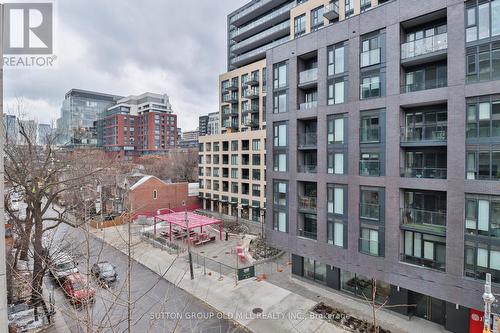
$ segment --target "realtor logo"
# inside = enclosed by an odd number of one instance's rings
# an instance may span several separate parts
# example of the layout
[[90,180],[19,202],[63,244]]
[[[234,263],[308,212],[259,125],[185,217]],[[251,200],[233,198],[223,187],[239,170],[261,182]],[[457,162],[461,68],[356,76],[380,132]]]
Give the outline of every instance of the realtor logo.
[[3,22],[4,36],[3,40],[4,54],[14,54],[19,55],[23,54],[38,55],[43,55],[52,54],[53,50],[53,3],[4,3],[4,18]]

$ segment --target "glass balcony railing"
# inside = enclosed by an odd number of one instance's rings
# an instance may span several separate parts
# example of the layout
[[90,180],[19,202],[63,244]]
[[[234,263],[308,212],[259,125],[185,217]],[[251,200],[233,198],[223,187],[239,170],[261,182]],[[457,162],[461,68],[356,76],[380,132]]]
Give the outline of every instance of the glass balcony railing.
[[317,199],[316,197],[306,196],[300,196],[298,197],[299,209],[303,211],[315,211],[317,207]]
[[378,160],[361,160],[360,163],[360,175],[363,176],[380,176],[380,161]]
[[317,106],[317,101],[308,101],[310,102],[305,102],[300,104],[299,106],[299,110],[302,111],[303,111],[318,107]]
[[318,68],[311,68],[313,69],[306,70],[299,73],[299,84],[304,84],[312,82],[317,81],[318,77]]
[[257,20],[238,29],[234,30],[230,33],[230,38],[233,38],[250,30],[261,25],[262,24],[282,15],[289,12],[295,5],[295,3],[293,2],[289,4],[284,6],[279,9],[264,16]]
[[445,261],[433,260],[428,259],[420,257],[416,257],[404,254],[400,254],[400,259],[402,262],[406,262],[411,264],[439,270],[445,271],[445,267],[446,265]]
[[331,2],[324,7],[324,11],[323,16],[329,20],[333,20],[339,17],[339,12],[340,14],[339,8],[338,1],[334,1],[336,2]]
[[400,208],[401,216],[401,225],[415,225],[435,227],[441,228],[442,227],[446,227],[446,212],[430,211],[420,209],[408,208]]
[[226,103],[236,103],[238,102],[238,98],[237,94],[226,94],[222,96],[222,101]]
[[312,174],[317,173],[317,165],[309,164],[301,164],[303,165],[299,165],[298,168],[300,173],[305,173]]
[[412,127],[401,127],[401,142],[411,142],[432,141],[447,142],[447,124],[439,125],[430,125],[420,125]]
[[259,96],[259,89],[248,89],[243,92],[243,98],[249,98],[247,99],[258,98]]
[[368,51],[362,52],[360,58],[360,66],[361,68],[378,64],[381,62],[381,50],[380,48],[376,48]]
[[379,220],[380,218],[380,205],[378,204],[360,203],[360,214],[359,212],[360,218],[362,218],[374,220]]
[[404,85],[401,86],[401,93],[406,93],[425,90],[439,88],[448,86],[447,85],[447,79],[441,79],[439,80],[427,80],[422,82],[408,83]]
[[277,46],[285,43],[289,41],[291,37],[287,36],[271,43],[267,44],[252,51],[242,54],[241,55],[236,57],[231,60],[231,64],[236,64],[240,62],[245,61],[260,54],[264,54],[265,52],[266,51]]
[[280,31],[286,29],[290,27],[290,25],[289,21],[285,21],[285,22],[279,24],[271,28],[252,36],[252,37],[246,39],[230,47],[231,52],[233,52],[243,47],[250,45],[255,42],[259,41]]
[[303,133],[299,134],[299,147],[303,148],[306,147],[316,147],[317,145],[317,134],[316,132],[313,132],[309,133]]
[[363,143],[367,143],[380,142],[380,130],[381,130],[380,126],[376,126],[375,125],[371,126],[367,126],[361,127],[360,132],[360,142]]
[[423,167],[402,167],[401,170],[401,177],[412,178],[419,178],[440,179],[447,179],[447,168]]
[[442,34],[436,35],[413,41],[407,42],[401,45],[401,58],[402,60],[420,56],[423,55],[428,54],[442,50],[447,49],[447,32]]
[[242,113],[258,113],[259,111],[259,106],[257,105],[244,105],[242,109]]

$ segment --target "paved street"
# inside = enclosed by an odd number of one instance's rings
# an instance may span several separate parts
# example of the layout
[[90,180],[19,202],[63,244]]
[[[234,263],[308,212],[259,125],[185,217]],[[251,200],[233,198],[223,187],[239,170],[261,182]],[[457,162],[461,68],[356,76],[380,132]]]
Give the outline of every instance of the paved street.
[[[133,261],[131,273],[132,286],[131,291],[131,299],[136,301],[133,306],[132,315],[132,332],[244,332],[245,330],[235,326],[232,322],[220,319],[217,312],[139,263]],[[60,288],[54,288],[56,310],[63,314],[66,324],[71,332],[81,332],[85,331],[83,324],[89,316],[95,331],[112,332],[122,332],[127,330],[127,308],[126,304],[128,292],[126,280],[128,261],[126,255],[91,235],[89,239],[90,263],[105,260],[115,265],[119,278],[117,284],[108,290],[95,285],[97,291],[95,304],[77,309],[70,305]],[[86,272],[86,260],[87,244],[84,231],[66,226],[60,226],[54,238],[54,244],[70,244],[76,258],[79,262],[78,266],[81,272]],[[46,286],[55,285],[47,277]],[[189,273],[184,277],[189,279]]]

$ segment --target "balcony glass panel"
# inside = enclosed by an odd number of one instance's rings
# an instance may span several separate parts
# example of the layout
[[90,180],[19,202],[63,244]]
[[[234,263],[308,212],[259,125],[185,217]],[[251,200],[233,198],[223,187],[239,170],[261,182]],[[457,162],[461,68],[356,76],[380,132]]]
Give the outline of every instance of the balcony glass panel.
[[447,32],[442,34],[436,35],[408,42],[401,45],[401,59],[406,59],[423,55],[435,52],[442,50],[447,49]]
[[367,51],[361,53],[361,68],[374,65],[379,64],[381,60],[380,61],[381,49],[378,48]]
[[313,82],[317,80],[318,76],[318,68],[314,68],[300,72],[299,77],[299,84],[305,84],[303,83]]

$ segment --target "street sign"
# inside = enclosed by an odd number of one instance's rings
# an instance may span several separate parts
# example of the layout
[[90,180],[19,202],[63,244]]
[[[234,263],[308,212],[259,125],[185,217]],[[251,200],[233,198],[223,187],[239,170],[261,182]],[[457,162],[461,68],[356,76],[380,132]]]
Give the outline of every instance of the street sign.
[[255,277],[255,266],[249,266],[251,267],[242,268],[238,269],[238,280],[242,280],[250,278]]

